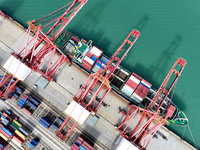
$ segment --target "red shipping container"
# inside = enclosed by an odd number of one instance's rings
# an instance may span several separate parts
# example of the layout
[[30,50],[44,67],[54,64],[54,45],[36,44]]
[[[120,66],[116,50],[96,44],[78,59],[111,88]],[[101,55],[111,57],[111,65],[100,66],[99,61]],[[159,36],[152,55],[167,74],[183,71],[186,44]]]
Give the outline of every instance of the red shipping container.
[[138,85],[139,84],[137,84],[133,81],[129,79],[126,84],[127,85],[133,89],[135,90]]
[[133,93],[135,93],[139,96],[144,99],[146,95],[139,90],[137,88],[136,91]]
[[90,52],[88,52],[86,56],[88,56],[90,58],[94,55]]
[[72,145],[71,150],[78,150],[78,148],[77,148],[73,146]]
[[134,73],[132,75],[138,79],[141,80],[143,79],[138,75]]
[[32,113],[25,108],[23,108],[24,111],[30,115],[32,115]]
[[13,95],[12,98],[12,99],[17,100],[18,98]]
[[85,64],[89,66],[92,66],[94,64],[91,64],[85,60],[83,60],[83,64]]
[[0,128],[3,128],[4,126],[4,125],[0,123]]
[[147,94],[149,90],[148,88],[141,84],[140,83],[137,89],[144,93],[145,94]]
[[77,142],[80,144],[82,144],[83,140],[77,139]]
[[102,62],[98,60],[97,59],[97,63],[102,64]]
[[88,150],[92,150],[93,148],[90,144],[85,141],[84,141],[82,145],[82,146]]
[[8,115],[8,114],[4,112],[3,114],[6,118]]
[[27,94],[23,94],[22,97],[22,98],[26,100],[29,96]]
[[17,104],[16,106],[21,109],[21,108],[22,107]]
[[1,130],[0,131],[5,137],[10,138],[10,137],[5,131]]
[[149,86],[150,87],[153,85],[151,84],[145,80],[143,78],[142,81],[143,82]]
[[14,136],[13,137],[14,141],[15,140],[20,144],[24,143],[23,142],[23,140],[19,137],[16,135]]
[[90,67],[87,65],[83,63],[82,66],[83,64],[83,68],[84,67],[90,71],[92,68],[93,67]]

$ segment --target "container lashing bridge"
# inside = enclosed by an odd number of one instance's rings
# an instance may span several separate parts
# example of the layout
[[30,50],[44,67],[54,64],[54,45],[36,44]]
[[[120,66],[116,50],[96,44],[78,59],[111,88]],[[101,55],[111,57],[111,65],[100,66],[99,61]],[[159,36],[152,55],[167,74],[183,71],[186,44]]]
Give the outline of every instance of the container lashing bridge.
[[[6,66],[6,71],[3,77],[0,81],[0,97],[3,99],[7,99],[9,94],[13,89],[19,80],[23,76],[18,73],[21,71],[26,73],[22,74],[28,76],[27,72],[29,68],[34,71],[36,71],[43,75],[43,76],[49,80],[54,80],[53,78],[56,72],[61,65],[66,62],[70,62],[71,63],[67,56],[54,44],[55,39],[58,38],[60,34],[69,23],[86,3],[88,0],[73,0],[68,4],[40,19],[29,22],[29,27],[23,37],[21,41],[17,50],[12,55],[12,59],[10,59]],[[19,69],[22,65],[23,67],[22,63],[29,67],[25,69],[25,71]],[[17,62],[18,66],[14,65],[14,62]]]
[[[117,128],[121,133],[122,137],[123,137],[130,142],[131,146],[135,146],[139,149],[146,149],[146,148],[153,137],[154,135],[162,125],[167,124],[168,124],[168,120],[173,114],[176,108],[175,106],[171,105],[171,101],[177,81],[186,64],[186,61],[180,58],[175,62],[175,63],[165,79],[154,97],[147,107],[147,108],[144,109],[138,106],[132,105],[131,106],[129,111],[124,119],[121,124],[117,126]],[[171,99],[168,99],[169,94],[172,89],[173,89],[172,93],[171,94]],[[161,111],[161,107],[165,107],[165,111]]]
[[[109,80],[115,70],[119,65],[123,59],[127,54],[138,38],[140,33],[139,31],[133,29],[123,43],[111,57],[104,68],[101,68],[97,73],[91,74],[73,98],[75,100],[70,103],[70,104],[66,110],[66,112],[69,116],[68,117],[60,128],[56,135],[62,140],[65,140],[70,134],[74,128],[77,124],[78,123],[80,123],[79,119],[83,118],[87,119],[85,115],[87,111],[88,116],[91,114],[94,115],[105,98],[110,91],[111,89],[110,82]],[[74,118],[75,122],[68,131],[64,132],[65,127],[69,122],[70,118]],[[77,112],[79,111],[81,106],[82,110],[82,111]]]

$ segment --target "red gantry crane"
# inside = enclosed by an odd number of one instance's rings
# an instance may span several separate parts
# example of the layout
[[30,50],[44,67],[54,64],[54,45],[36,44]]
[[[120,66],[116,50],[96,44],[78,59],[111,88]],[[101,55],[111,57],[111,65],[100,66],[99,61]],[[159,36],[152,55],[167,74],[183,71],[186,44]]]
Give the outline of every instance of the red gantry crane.
[[[56,135],[62,140],[66,139],[72,131],[76,125],[78,123],[83,124],[84,121],[79,121],[85,117],[85,121],[90,114],[90,113],[95,114],[95,113],[105,98],[108,93],[110,92],[111,88],[109,79],[110,79],[112,75],[115,70],[119,65],[123,59],[127,54],[131,48],[138,38],[140,33],[139,31],[135,30],[133,30],[128,36],[123,43],[112,56],[107,63],[105,67],[105,68],[100,69],[97,73],[91,74],[73,98],[76,101],[72,101],[68,107],[65,112],[69,115],[68,117],[60,128]],[[76,122],[68,128],[68,131],[65,131],[65,127],[67,123],[70,123],[68,119],[73,118]]]
[[[154,135],[163,124],[169,123],[167,119],[171,117],[174,112],[176,108],[172,105],[171,104],[171,100],[174,92],[174,88],[170,99],[167,100],[169,93],[175,86],[179,77],[185,66],[186,62],[186,61],[180,58],[175,62],[175,63],[165,79],[154,97],[148,106],[147,109],[140,108],[139,106],[131,105],[131,107],[123,122],[116,128],[120,131],[123,138],[122,142],[118,145],[117,144],[117,149],[121,149],[118,147],[122,146],[122,145],[128,149],[129,148],[142,149],[146,149],[146,148]],[[165,107],[165,109],[163,112],[163,108],[160,107]],[[123,143],[127,143],[125,144],[123,145]]]
[[[66,55],[54,44],[55,39],[59,37],[59,35],[73,18],[85,4],[88,0],[73,0],[73,1],[59,9],[42,18],[35,21],[35,20],[29,23],[29,27],[26,33],[23,37],[18,48],[15,53],[12,53],[11,59],[7,63],[5,68],[6,72],[0,81],[0,98],[7,99],[8,93],[12,91],[14,87],[19,80],[23,76],[28,73],[25,71],[31,72],[26,68],[25,70],[21,70],[20,67],[25,65],[32,69],[32,70],[37,71],[49,80],[53,80],[53,77],[60,66],[66,61],[70,62]],[[26,72],[23,75],[18,72]],[[18,64],[18,67],[14,62]],[[24,77],[22,81],[25,79]]]

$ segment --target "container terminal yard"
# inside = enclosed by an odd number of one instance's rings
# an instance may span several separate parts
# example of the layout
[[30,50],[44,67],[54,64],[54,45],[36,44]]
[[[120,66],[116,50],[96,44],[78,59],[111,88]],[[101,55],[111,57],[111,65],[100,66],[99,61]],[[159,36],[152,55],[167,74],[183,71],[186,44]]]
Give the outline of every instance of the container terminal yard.
[[[106,89],[106,87],[102,88],[106,94],[97,104],[93,104],[87,108],[89,104],[87,100],[78,104],[76,98],[78,99],[77,93],[79,90],[86,91],[88,86],[84,87],[84,83],[90,75],[87,70],[72,62],[66,62],[59,59],[58,53],[49,58],[43,53],[42,57],[45,57],[45,60],[50,59],[51,63],[57,63],[58,58],[62,65],[50,65],[56,68],[56,72],[43,71],[47,68],[42,68],[40,72],[39,70],[31,71],[22,65],[18,68],[15,69],[14,75],[23,74],[17,79],[11,79],[12,75],[8,77],[7,83],[5,74],[9,68],[5,64],[13,62],[18,63],[12,54],[16,52],[19,44],[26,45],[26,40],[21,41],[27,32],[22,26],[1,12],[0,19],[0,60],[1,66],[0,70],[1,78],[1,86],[5,80],[5,86],[8,87],[5,91],[1,92],[2,98],[6,97],[6,100],[0,102],[1,112],[1,140],[2,148],[9,149],[75,149],[119,149],[117,150],[127,149],[131,150],[144,149],[150,150],[157,149],[164,149],[162,150],[175,149],[190,150],[196,149],[167,129],[162,125],[166,123],[167,119],[154,118],[156,120],[149,120],[152,124],[143,125],[144,129],[153,127],[150,134],[144,133],[141,135],[147,135],[151,138],[146,141],[131,141],[120,129],[131,107],[129,101],[110,88]],[[134,119],[129,125],[135,125],[139,118],[143,117],[143,113],[137,113]],[[37,45],[37,48],[45,47],[45,41],[39,41],[41,45]],[[75,15],[82,6],[75,9],[77,12],[71,14],[69,21]],[[132,47],[136,40],[130,42],[129,38],[127,43],[131,45],[127,51]],[[101,72],[99,78],[95,78],[99,81],[107,83],[101,77]],[[95,82],[94,89],[98,90],[99,82]],[[134,29],[129,35],[133,34],[137,36],[138,32]],[[60,35],[62,28],[59,28],[55,36]],[[112,68],[107,68],[110,72],[114,72],[115,66]],[[91,92],[84,95],[90,98]],[[141,108],[141,112],[143,111],[148,114],[149,109],[147,112]],[[120,60],[115,58],[115,61],[120,63]],[[21,68],[20,74],[16,70]],[[105,72],[109,78],[110,73]],[[162,123],[157,126],[160,119]],[[49,40],[48,46],[52,44]],[[47,38],[41,35],[41,38]],[[43,66],[49,66],[44,63]],[[68,24],[68,20],[64,26]],[[54,78],[51,77],[55,73]],[[37,36],[36,41],[39,40]],[[30,34],[30,37],[34,36]],[[69,60],[71,58],[65,58]],[[56,81],[50,81],[55,79]],[[137,146],[135,143],[139,143]]]

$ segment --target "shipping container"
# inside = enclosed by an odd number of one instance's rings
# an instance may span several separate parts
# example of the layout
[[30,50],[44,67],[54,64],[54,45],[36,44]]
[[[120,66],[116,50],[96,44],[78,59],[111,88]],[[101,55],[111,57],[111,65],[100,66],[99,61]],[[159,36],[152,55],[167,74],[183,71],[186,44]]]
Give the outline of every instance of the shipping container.
[[42,117],[39,121],[39,123],[45,127],[45,128],[49,128],[52,124],[52,120],[51,122],[48,118],[45,117]]
[[33,139],[29,144],[30,147],[32,148],[37,147],[35,146],[39,143],[39,139],[37,138],[35,139]]
[[132,94],[134,90],[135,89],[133,89],[127,85],[125,84],[122,89],[122,91],[126,93],[126,94],[130,96]]
[[25,141],[26,140],[26,136],[18,130],[15,131],[15,132],[21,139]]
[[151,84],[145,80],[143,79],[142,78],[141,84],[142,84],[148,88],[149,90],[151,88],[152,84]]
[[146,96],[149,91],[149,88],[148,88],[142,84],[140,83],[137,89],[138,90],[142,92],[143,92]]
[[8,115],[5,111],[2,115],[6,118]]
[[15,135],[11,138],[14,139],[21,145],[22,144],[24,140],[19,137],[18,135]]
[[33,114],[28,110],[25,108],[22,109],[28,114],[31,115]]
[[14,135],[13,134],[13,132],[9,129],[7,128],[9,127],[3,127],[2,130],[8,134],[10,136]]
[[29,134],[29,131],[26,131],[28,130],[23,127],[20,127],[19,130],[21,132],[26,136],[29,136],[30,132]]
[[96,62],[90,58],[86,56],[83,60],[83,63],[88,63],[88,65],[92,65]]
[[52,123],[52,127],[57,130],[60,128],[56,125],[54,124],[53,124]]
[[4,112],[9,115],[11,115],[11,111],[7,110]]
[[18,120],[13,120],[13,121],[18,127],[22,127],[22,124],[17,121]]
[[10,138],[11,136],[7,134],[4,130],[0,130],[0,134],[1,132],[5,137]]
[[19,129],[19,126],[13,122],[10,124],[12,125],[17,129]]
[[20,145],[21,142],[16,140],[17,139],[11,139],[11,141],[17,145],[19,147],[21,147],[21,143]]
[[4,119],[2,122],[3,125],[6,126],[9,124],[9,120],[8,119]]
[[27,104],[28,105],[32,107],[34,109],[38,108],[34,105],[34,104],[29,101]]
[[62,124],[64,121],[60,118],[58,116],[57,121],[58,121]]
[[10,140],[4,135],[0,132],[0,137],[4,139],[6,141]]
[[18,129],[14,126],[14,125],[10,124],[10,126],[13,130],[14,131]]
[[40,103],[39,102],[30,96],[29,95],[29,100],[35,104],[37,107]]
[[100,58],[102,55],[103,53],[104,52],[95,46],[94,45],[90,51],[95,57]]

